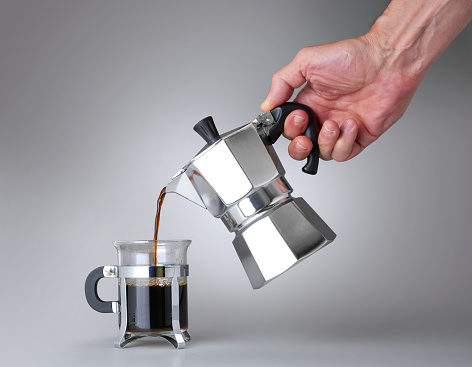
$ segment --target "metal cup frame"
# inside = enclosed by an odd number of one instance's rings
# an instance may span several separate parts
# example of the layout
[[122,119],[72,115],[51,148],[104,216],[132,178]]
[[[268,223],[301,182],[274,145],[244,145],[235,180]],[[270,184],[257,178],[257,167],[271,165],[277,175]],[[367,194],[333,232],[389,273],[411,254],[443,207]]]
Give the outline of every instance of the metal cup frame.
[[[157,266],[103,266],[103,274],[105,278],[119,278],[120,296],[120,301],[113,301],[112,304],[113,313],[121,313],[121,320],[119,334],[114,343],[115,348],[122,348],[131,342],[138,339],[149,336],[156,337],[161,337],[166,340],[177,349],[184,349],[187,342],[191,340],[188,331],[182,331],[180,327],[179,282],[178,277],[187,277],[189,273],[189,265],[159,265]],[[156,277],[163,277],[172,278],[171,287],[172,321],[172,332],[166,333],[151,333],[127,332],[127,313],[126,278],[154,278]]]

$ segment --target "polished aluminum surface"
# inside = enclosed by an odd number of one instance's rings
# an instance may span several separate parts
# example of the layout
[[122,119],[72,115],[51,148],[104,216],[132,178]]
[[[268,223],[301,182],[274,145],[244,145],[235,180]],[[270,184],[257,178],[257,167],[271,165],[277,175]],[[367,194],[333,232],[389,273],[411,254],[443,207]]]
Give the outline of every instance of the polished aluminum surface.
[[121,316],[120,327],[118,336],[114,342],[114,348],[123,348],[127,344],[133,340],[132,335],[126,333],[127,323],[127,301],[126,282],[124,278],[119,280],[120,298],[120,304],[124,306],[122,307],[120,312]]
[[103,276],[107,278],[108,277],[116,277],[118,273],[118,269],[117,266],[104,266],[103,269]]
[[253,288],[260,288],[286,271],[299,262],[322,248],[335,239],[336,235],[306,202],[301,198],[294,198],[286,201],[261,214],[248,226],[237,232],[233,243]]
[[173,192],[178,194],[198,205],[206,209],[206,207],[201,198],[199,194],[195,189],[191,181],[189,176],[186,171],[186,169],[182,169],[177,173],[167,185],[166,190],[167,194]]
[[[114,278],[118,277],[118,267],[116,266],[103,266],[103,276],[106,278]],[[112,309],[113,313],[120,313],[121,310],[119,301],[112,301],[111,304]]]
[[183,271],[180,270],[183,268],[176,268],[176,267],[172,269],[174,274],[173,273],[171,288],[172,317],[172,326],[175,340],[177,344],[177,349],[185,348],[185,341],[180,326],[180,313],[179,290],[179,284],[178,277],[182,276]]
[[289,198],[292,190],[290,186],[284,177],[280,177],[247,196],[234,205],[229,208],[221,218],[229,231],[233,232],[248,224],[251,221],[255,214],[268,207]]
[[253,287],[259,288],[278,276],[300,261],[334,240],[335,234],[302,198],[293,199],[291,196],[292,188],[284,177],[285,171],[273,147],[268,140],[269,132],[276,123],[271,113],[267,112],[258,116],[253,122],[221,135],[219,140],[205,147],[180,171],[173,178],[167,187],[167,191],[176,193],[207,209],[215,218],[220,218],[230,232],[235,232],[236,236],[233,243]]
[[264,139],[268,137],[270,129],[274,126],[276,122],[270,112],[266,112],[257,116],[253,123],[255,125],[258,132],[260,136]]
[[163,265],[159,266],[118,266],[118,274],[120,278],[144,278],[161,277],[165,277],[172,278],[176,273],[178,277],[183,277],[189,275],[189,265]]
[[279,162],[274,150],[263,143],[253,123],[250,123],[234,131],[225,135],[218,141],[201,152],[189,162],[189,164],[176,174],[168,185],[166,191],[176,193],[207,209],[214,216],[219,218],[225,214],[232,206],[237,205],[240,201],[284,175],[285,171]]

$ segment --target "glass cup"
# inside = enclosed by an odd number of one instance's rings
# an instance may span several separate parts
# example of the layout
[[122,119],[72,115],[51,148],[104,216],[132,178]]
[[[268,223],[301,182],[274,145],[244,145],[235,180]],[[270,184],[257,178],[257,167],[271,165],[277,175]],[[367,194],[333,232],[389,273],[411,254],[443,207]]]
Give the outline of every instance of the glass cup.
[[[133,340],[148,336],[164,338],[178,349],[185,348],[185,343],[191,339],[188,330],[188,309],[187,286],[188,269],[187,258],[187,249],[191,242],[190,240],[152,241],[117,241],[113,243],[118,253],[118,265],[102,266],[95,269],[88,275],[85,284],[85,293],[88,303],[94,310],[104,313],[120,313],[119,325],[120,329],[119,334],[114,344],[116,348],[121,348]],[[119,301],[102,301],[97,292],[98,281],[105,277],[119,278]]]

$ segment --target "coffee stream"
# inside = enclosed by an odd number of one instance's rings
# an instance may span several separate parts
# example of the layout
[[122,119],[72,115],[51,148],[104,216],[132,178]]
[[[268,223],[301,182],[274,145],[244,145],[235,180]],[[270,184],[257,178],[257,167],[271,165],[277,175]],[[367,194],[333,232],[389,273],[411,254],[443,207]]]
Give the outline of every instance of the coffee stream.
[[[157,277],[148,279],[127,279],[126,291],[127,299],[127,321],[126,332],[142,332],[147,333],[152,332],[173,331],[172,308],[172,284],[168,278]],[[181,283],[179,278],[179,320],[181,329],[186,330],[188,325],[187,283]],[[161,211],[166,192],[166,186],[161,191],[157,201],[157,207],[155,221],[153,244],[153,266],[157,266],[157,242]]]
[[160,220],[161,210],[164,200],[166,193],[166,185],[161,191],[157,200],[157,207],[155,219],[154,236],[153,240],[154,242],[153,267],[157,265],[157,243],[159,226]]

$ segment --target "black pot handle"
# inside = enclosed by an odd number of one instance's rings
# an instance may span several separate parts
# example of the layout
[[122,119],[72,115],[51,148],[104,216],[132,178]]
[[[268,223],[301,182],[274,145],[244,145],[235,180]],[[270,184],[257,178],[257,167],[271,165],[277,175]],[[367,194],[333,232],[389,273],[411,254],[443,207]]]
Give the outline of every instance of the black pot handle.
[[85,294],[88,304],[95,310],[102,313],[113,313],[118,312],[117,307],[113,307],[119,302],[113,301],[102,301],[98,295],[97,289],[98,281],[105,277],[116,277],[116,272],[110,272],[109,268],[116,268],[107,266],[107,275],[104,274],[104,270],[105,266],[100,266],[90,272],[86,279],[85,284]]
[[313,175],[317,173],[319,161],[319,156],[318,135],[319,133],[317,120],[312,110],[307,106],[302,104],[291,102],[287,102],[270,111],[276,123],[271,129],[268,134],[268,140],[270,144],[273,144],[280,136],[283,133],[285,120],[290,113],[296,110],[303,110],[308,114],[309,120],[308,126],[304,133],[313,143],[313,148],[308,157],[306,165],[302,169],[303,172]]

